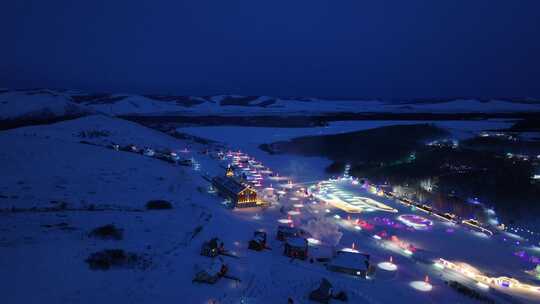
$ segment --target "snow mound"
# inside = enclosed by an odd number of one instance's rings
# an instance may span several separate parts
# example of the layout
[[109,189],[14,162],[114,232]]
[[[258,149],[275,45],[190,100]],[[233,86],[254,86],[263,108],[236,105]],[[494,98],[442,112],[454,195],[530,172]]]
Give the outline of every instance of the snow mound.
[[6,131],[6,133],[29,137],[33,137],[50,138],[62,141],[77,142],[83,141],[101,145],[105,145],[113,143],[123,145],[134,144],[141,147],[151,147],[155,149],[165,149],[163,148],[178,149],[185,148],[187,143],[155,130],[147,128],[135,123],[125,120],[104,115],[89,115],[78,119],[65,121],[45,126],[29,126]]
[[[157,148],[184,148],[187,143],[167,135],[124,120],[99,115],[95,115],[44,126],[33,126],[14,129],[0,133],[0,143],[3,148],[0,157],[4,174],[0,180],[3,187],[0,192],[5,192],[4,196],[9,197],[15,195],[20,197],[12,200],[4,201],[4,207],[44,207],[51,201],[61,201],[66,200],[78,207],[82,202],[97,203],[110,203],[143,207],[147,200],[156,199],[154,191],[141,193],[140,188],[146,184],[166,197],[156,197],[175,201],[175,194],[169,195],[168,182],[160,181],[158,177],[175,177],[181,180],[183,171],[162,161],[145,157],[139,154],[115,151],[107,147],[107,143],[132,144]],[[84,134],[97,134],[95,138]]]

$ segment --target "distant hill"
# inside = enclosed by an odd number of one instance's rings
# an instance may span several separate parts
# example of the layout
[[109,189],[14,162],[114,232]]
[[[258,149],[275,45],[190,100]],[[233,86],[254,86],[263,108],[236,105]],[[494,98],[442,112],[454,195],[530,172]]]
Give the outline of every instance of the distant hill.
[[126,115],[171,115],[194,116],[209,115],[226,116],[281,115],[312,115],[346,113],[392,113],[403,114],[426,113],[497,113],[540,112],[540,101],[528,99],[494,100],[478,99],[424,99],[397,101],[371,100],[350,100],[310,98],[230,95],[200,96],[148,95],[100,93],[91,93],[74,90],[57,90],[47,89],[15,90],[1,89],[0,94],[0,119],[10,119],[30,116],[49,115],[59,116],[90,111],[99,112],[115,116]]
[[50,123],[79,117],[94,114],[96,110],[81,104],[74,103],[70,96],[71,92],[65,92],[43,89],[36,89],[34,90],[16,90],[12,91],[6,90],[0,90],[0,130],[23,126]]

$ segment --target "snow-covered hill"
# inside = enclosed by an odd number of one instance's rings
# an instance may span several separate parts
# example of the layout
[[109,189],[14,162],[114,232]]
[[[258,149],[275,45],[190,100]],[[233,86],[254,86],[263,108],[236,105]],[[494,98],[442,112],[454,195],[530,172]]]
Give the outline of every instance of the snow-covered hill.
[[111,115],[168,115],[201,116],[213,115],[224,116],[279,115],[307,115],[341,113],[495,113],[540,112],[540,102],[528,100],[478,100],[474,99],[411,101],[392,102],[377,100],[329,100],[314,98],[281,98],[265,96],[248,96],[228,95],[206,96],[201,97],[193,96],[147,95],[95,93],[92,94],[73,90],[47,90],[11,91],[5,90],[0,92],[0,119],[7,119],[53,115],[71,115],[75,113],[85,113],[90,110]]
[[240,116],[249,115],[311,115],[341,113],[502,113],[525,112],[540,112],[540,102],[525,102],[498,100],[483,101],[471,99],[425,102],[391,102],[376,100],[329,100],[312,98],[308,99],[282,98],[275,98],[267,96],[246,96],[224,95],[205,97],[180,97],[167,99],[163,98],[156,100],[155,97],[136,95],[123,95],[122,99],[104,103],[83,102],[83,104],[102,112],[114,115],[142,114],[161,115],[190,115],[194,116],[205,115],[236,115]]
[[[68,303],[153,302],[155,288],[171,291],[165,296],[170,297],[176,289],[161,286],[156,276],[183,284],[190,283],[194,260],[177,259],[179,254],[195,255],[197,243],[190,245],[189,233],[206,222],[212,216],[204,205],[197,205],[202,194],[197,189],[200,177],[194,178],[188,169],[133,153],[115,151],[102,146],[79,143],[80,132],[94,130],[110,132],[106,137],[84,138],[89,142],[100,144],[109,140],[116,142],[132,142],[142,145],[185,147],[187,143],[126,121],[100,116],[91,116],[46,126],[35,126],[0,132],[0,162],[2,169],[0,180],[0,282],[3,303]],[[140,255],[151,261],[150,268],[145,271],[137,269],[125,269],[108,272],[90,270],[84,260],[92,253],[106,248],[120,248]],[[112,223],[124,230],[124,239],[119,241],[99,240],[88,237],[88,232],[97,227]],[[145,202],[154,199],[164,199],[173,203],[173,210],[149,212],[144,210]],[[199,294],[192,300],[199,302],[204,295]],[[178,298],[183,295],[174,293]]]
[[67,91],[64,92],[42,89],[36,90],[12,91],[0,90],[0,120],[35,119],[52,119],[60,117],[75,117],[90,114],[94,112],[91,108],[72,102],[70,96],[73,92]]

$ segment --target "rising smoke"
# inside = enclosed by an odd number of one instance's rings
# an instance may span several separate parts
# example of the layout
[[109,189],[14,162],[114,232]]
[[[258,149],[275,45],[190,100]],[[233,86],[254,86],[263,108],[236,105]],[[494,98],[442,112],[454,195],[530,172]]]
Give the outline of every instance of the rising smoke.
[[305,225],[302,228],[311,234],[312,237],[319,240],[324,244],[335,246],[338,244],[343,234],[339,230],[339,226],[335,222],[328,218],[321,216],[311,220]]

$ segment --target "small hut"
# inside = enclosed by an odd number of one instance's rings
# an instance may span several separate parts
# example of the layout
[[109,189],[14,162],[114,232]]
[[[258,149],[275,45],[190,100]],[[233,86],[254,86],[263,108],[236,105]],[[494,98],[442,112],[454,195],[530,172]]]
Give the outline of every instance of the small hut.
[[373,273],[374,269],[370,263],[370,256],[367,254],[345,251],[338,251],[337,254],[330,262],[327,266],[327,269],[331,271],[344,273],[365,278],[367,276]]
[[331,284],[327,279],[323,278],[320,283],[318,289],[312,291],[309,295],[309,299],[316,302],[325,304],[329,303],[330,299],[332,298],[333,288]]
[[255,230],[253,239],[249,241],[248,248],[253,250],[260,251],[261,251],[267,248],[267,236],[266,232],[262,231],[256,231]]
[[294,258],[298,258],[303,260],[307,258],[308,254],[308,243],[306,239],[305,238],[297,237],[292,237],[286,239],[284,247],[284,255]]
[[201,248],[201,255],[211,257],[215,257],[224,251],[224,246],[222,242],[220,242],[218,238],[213,238],[209,241],[204,242]]

